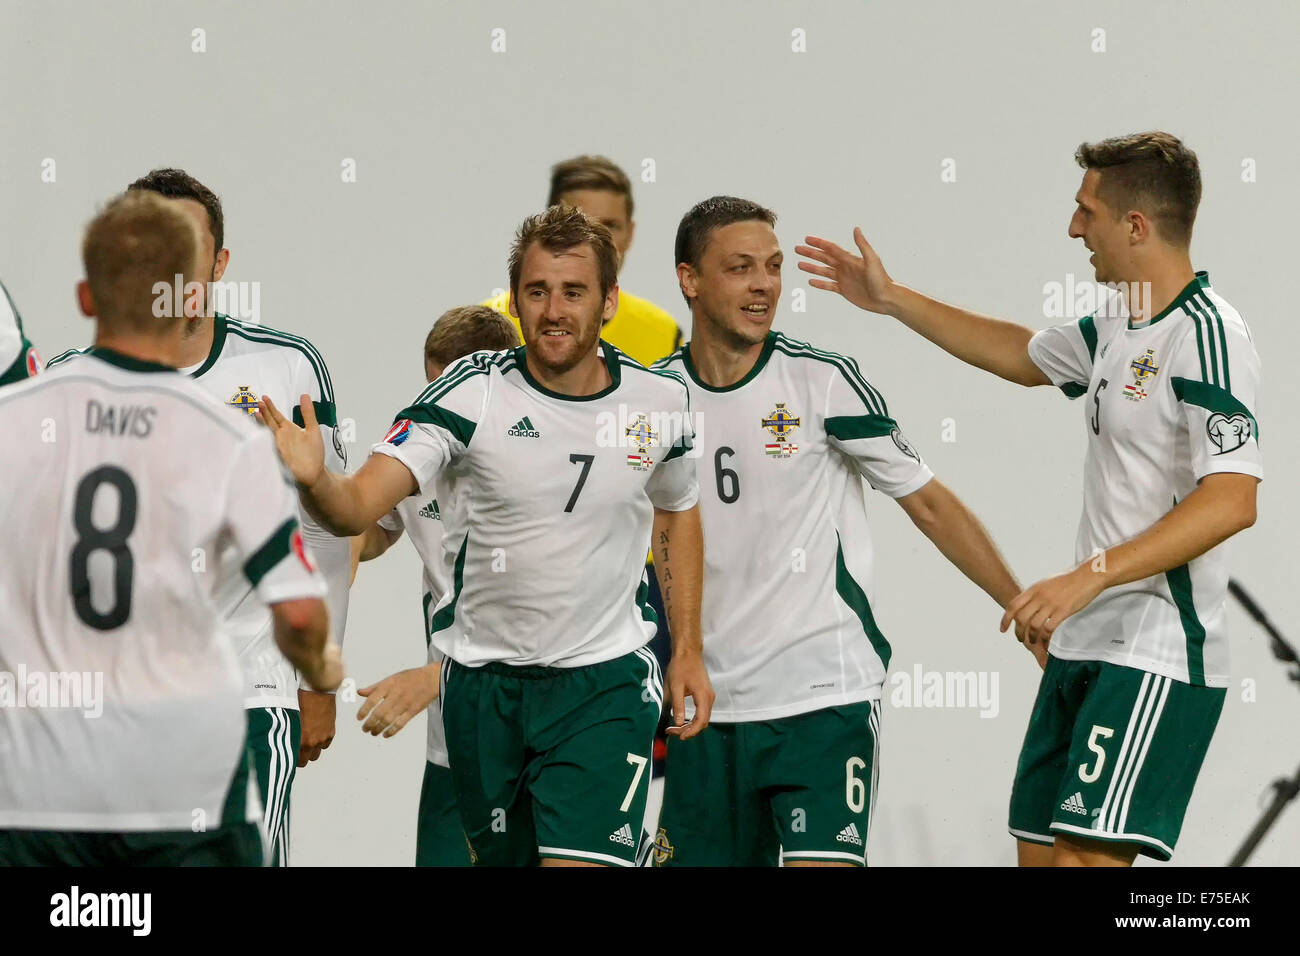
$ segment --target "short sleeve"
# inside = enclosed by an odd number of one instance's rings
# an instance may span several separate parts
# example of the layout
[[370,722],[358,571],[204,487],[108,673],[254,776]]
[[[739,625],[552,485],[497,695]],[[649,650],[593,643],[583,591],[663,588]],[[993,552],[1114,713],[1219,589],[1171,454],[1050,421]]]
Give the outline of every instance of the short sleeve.
[[1098,339],[1097,319],[1091,315],[1078,320],[1041,330],[1033,335],[1028,346],[1029,359],[1071,400],[1085,394],[1091,378]]
[[824,421],[829,443],[849,460],[860,474],[877,490],[893,498],[901,498],[918,490],[933,478],[933,474],[891,416],[881,393],[867,382],[852,360],[844,360],[831,380],[828,388]]
[[1187,433],[1191,466],[1197,480],[1214,473],[1242,473],[1262,479],[1263,474],[1256,409],[1260,377],[1260,359],[1242,324],[1226,320],[1207,310],[1193,319],[1194,326],[1182,342],[1172,367],[1171,384]]
[[697,505],[699,494],[693,427],[690,419],[689,402],[676,434],[670,436],[669,451],[655,467],[646,486],[646,492],[655,508],[667,511],[685,511]]
[[[294,599],[326,596],[326,583],[314,565],[304,544],[298,519],[298,500],[292,484],[274,449],[270,433],[260,429],[242,443],[236,453],[227,487],[225,511],[228,534],[242,562],[242,572],[264,602],[271,604]],[[251,495],[246,492],[249,487],[261,489],[258,494]]]
[[404,523],[398,510],[395,507],[392,511],[378,519],[377,524],[382,528],[390,532],[402,532],[404,529]]
[[415,402],[398,412],[391,427],[382,440],[371,448],[371,454],[384,454],[403,463],[417,480],[420,495],[433,495],[434,482],[443,468],[458,461],[467,451],[487,401],[489,374],[480,358],[492,353],[477,353],[450,365],[440,377],[428,386]]

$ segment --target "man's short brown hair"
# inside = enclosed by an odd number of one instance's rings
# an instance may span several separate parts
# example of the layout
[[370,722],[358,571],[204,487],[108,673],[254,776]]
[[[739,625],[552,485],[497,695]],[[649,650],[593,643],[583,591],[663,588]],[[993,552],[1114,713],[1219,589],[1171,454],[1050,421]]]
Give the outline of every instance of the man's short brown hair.
[[1190,244],[1192,230],[1201,195],[1201,178],[1196,154],[1176,137],[1166,132],[1152,131],[1107,139],[1096,143],[1082,143],[1076,151],[1075,159],[1082,168],[1100,170],[1098,194],[1118,218],[1131,210],[1141,211],[1154,221],[1162,238],[1172,245],[1185,247]]
[[634,207],[631,182],[623,170],[605,156],[583,155],[557,163],[552,167],[550,189],[547,202],[548,207],[558,204],[564,194],[578,190],[604,190],[621,195],[625,198],[628,220],[632,219]]
[[574,207],[554,204],[543,213],[527,217],[519,227],[509,257],[508,264],[512,297],[518,300],[518,289],[523,261],[528,250],[534,243],[553,253],[564,252],[584,244],[590,245],[595,256],[602,297],[606,296],[617,282],[619,258],[609,230]]
[[220,199],[211,189],[183,170],[175,168],[159,168],[151,171],[128,186],[127,191],[150,191],[171,199],[189,199],[200,203],[207,212],[210,229],[214,238],[214,252],[219,253],[224,246],[224,215]]
[[509,319],[490,307],[474,305],[451,308],[442,314],[429,332],[424,345],[424,360],[444,367],[472,352],[484,350],[497,351],[516,347],[521,344],[518,334]]
[[[159,282],[173,290],[176,274],[183,275],[185,283],[203,280],[198,272],[200,241],[198,228],[175,203],[151,192],[130,192],[112,200],[86,228],[82,245],[83,262],[97,316],[103,321],[143,330],[161,329],[166,324],[154,316],[153,304],[158,297],[153,287]],[[183,319],[183,302],[173,303],[168,315]]]

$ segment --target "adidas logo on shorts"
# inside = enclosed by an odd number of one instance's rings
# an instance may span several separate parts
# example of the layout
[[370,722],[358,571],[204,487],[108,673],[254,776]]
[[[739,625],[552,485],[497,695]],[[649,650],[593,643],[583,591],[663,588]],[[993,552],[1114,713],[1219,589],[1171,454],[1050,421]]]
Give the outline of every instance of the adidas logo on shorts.
[[621,828],[609,836],[610,841],[622,844],[630,847],[635,846],[635,842],[630,824],[625,823]]
[[1087,812],[1081,793],[1077,792],[1061,804],[1061,809],[1066,811],[1073,812],[1086,816]]
[[836,838],[839,842],[852,844],[858,846],[862,846],[863,842],[855,823],[852,823],[840,831]]
[[508,430],[507,435],[513,437],[540,438],[540,433],[532,424],[528,416],[527,415]]

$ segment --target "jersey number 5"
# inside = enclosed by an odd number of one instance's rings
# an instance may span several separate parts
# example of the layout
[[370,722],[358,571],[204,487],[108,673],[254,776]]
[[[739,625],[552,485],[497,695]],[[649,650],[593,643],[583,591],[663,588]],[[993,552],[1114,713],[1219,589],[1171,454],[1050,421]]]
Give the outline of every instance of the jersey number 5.
[[[78,538],[70,557],[70,590],[78,618],[91,628],[104,631],[117,629],[130,617],[134,566],[133,556],[127,543],[136,523],[138,498],[136,488],[130,476],[119,467],[104,465],[86,474],[77,485],[73,519]],[[107,612],[101,613],[92,604],[89,562],[91,554],[101,550],[108,552],[113,562],[113,604]],[[118,510],[115,522],[107,528],[99,528],[93,522],[92,511],[97,491],[104,484],[113,485],[117,492]]]

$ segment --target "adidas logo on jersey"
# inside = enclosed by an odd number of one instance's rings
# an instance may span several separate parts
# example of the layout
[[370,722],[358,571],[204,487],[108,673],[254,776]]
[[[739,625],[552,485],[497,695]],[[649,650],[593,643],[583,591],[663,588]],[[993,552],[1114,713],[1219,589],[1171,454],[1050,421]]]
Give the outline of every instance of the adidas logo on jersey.
[[535,429],[528,416],[526,416],[508,430],[507,435],[513,437],[540,438],[540,432]]
[[1081,792],[1077,792],[1061,804],[1061,809],[1087,816],[1087,811],[1082,797]]
[[630,847],[635,845],[635,841],[630,824],[625,823],[621,828],[609,836],[610,841],[622,844]]
[[432,499],[421,508],[418,513],[420,517],[429,518],[435,520],[442,520],[436,499]]
[[836,838],[838,842],[849,843],[858,846],[862,846],[863,842],[855,823],[852,823],[840,831]]

